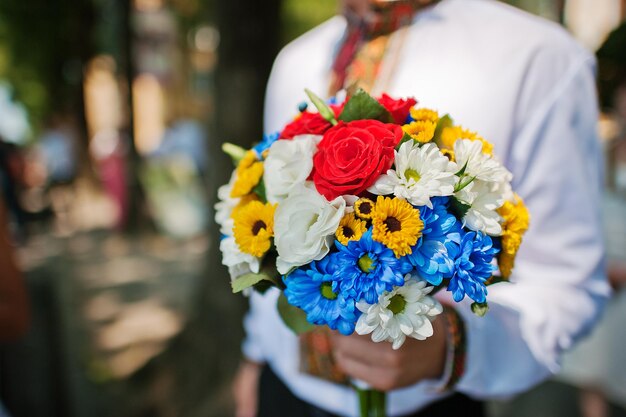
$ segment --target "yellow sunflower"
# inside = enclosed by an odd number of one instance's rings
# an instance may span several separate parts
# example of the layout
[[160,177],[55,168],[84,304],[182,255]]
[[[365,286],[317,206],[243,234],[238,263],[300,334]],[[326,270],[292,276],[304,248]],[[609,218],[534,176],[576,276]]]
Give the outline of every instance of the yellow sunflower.
[[271,244],[270,239],[273,235],[274,213],[277,205],[265,204],[259,201],[252,201],[235,212],[233,212],[234,225],[233,230],[235,241],[242,252],[250,254],[257,257],[263,256],[270,248]]
[[427,108],[411,108],[410,113],[411,117],[416,121],[430,121],[436,124],[439,120],[439,115],[437,111]]
[[362,219],[368,220],[372,218],[372,212],[374,208],[375,204],[373,201],[367,198],[359,198],[355,203],[354,208],[356,216]]
[[440,151],[443,155],[447,157],[450,161],[455,162],[455,155],[454,150],[443,148],[441,148]]
[[420,211],[404,200],[379,196],[372,214],[372,223],[373,227],[372,236],[374,240],[382,243],[393,251],[397,258],[412,253],[411,246],[415,245],[421,234],[424,226],[420,216]]
[[522,199],[517,194],[513,202],[507,201],[502,207],[498,209],[498,213],[504,218],[502,239],[502,248],[498,258],[498,264],[503,278],[508,278],[512,271],[516,254],[521,244],[523,236],[529,226],[529,213]]
[[425,143],[429,142],[433,139],[436,127],[436,123],[428,120],[424,120],[422,121],[415,121],[408,124],[402,126],[403,131],[407,134],[411,136],[414,140],[421,143]]
[[454,150],[454,144],[457,140],[462,139],[477,140],[483,143],[482,153],[492,156],[493,154],[493,144],[487,141],[476,133],[459,126],[453,126],[451,127],[447,127],[442,130],[441,137],[441,147],[447,149]]
[[238,212],[243,208],[247,206],[250,202],[259,200],[259,198],[256,193],[252,193],[242,196],[237,204],[233,209],[231,213],[231,218],[234,219]]
[[251,150],[249,150],[239,164],[236,170],[236,178],[231,193],[231,198],[241,197],[250,193],[253,188],[257,185],[263,176],[264,168],[263,163],[257,160],[255,152]]
[[354,213],[349,213],[344,215],[340,222],[339,226],[335,234],[338,241],[344,245],[347,245],[350,240],[359,240],[363,234],[367,229],[366,222],[356,217]]

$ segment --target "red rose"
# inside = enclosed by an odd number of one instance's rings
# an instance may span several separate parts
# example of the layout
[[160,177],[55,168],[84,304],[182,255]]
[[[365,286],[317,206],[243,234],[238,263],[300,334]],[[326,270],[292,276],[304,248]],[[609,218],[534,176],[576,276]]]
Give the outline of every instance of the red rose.
[[393,124],[387,124],[374,120],[359,120],[347,123],[342,122],[327,131],[318,146],[318,150],[313,159],[314,164],[312,178],[318,191],[329,200],[347,194],[357,195],[365,190],[375,182],[379,176],[391,168],[394,160],[394,149],[404,135],[400,126]]
[[414,106],[417,102],[414,98],[402,99],[397,100],[392,98],[386,94],[383,94],[381,98],[377,101],[390,112],[395,123],[400,124],[405,124],[409,114],[410,108]]
[[[314,113],[306,111],[303,111],[297,118],[290,123],[286,125],[280,135],[279,139],[290,139],[297,135],[308,134],[321,135],[333,125],[326,120],[318,113]],[[329,106],[334,113],[336,118],[340,114],[343,108],[343,104],[339,105],[331,105]]]
[[294,120],[290,123],[286,125],[280,135],[280,139],[290,139],[297,135],[310,134],[321,135],[332,126],[330,122],[326,121],[319,113],[313,113],[306,111],[304,111]]

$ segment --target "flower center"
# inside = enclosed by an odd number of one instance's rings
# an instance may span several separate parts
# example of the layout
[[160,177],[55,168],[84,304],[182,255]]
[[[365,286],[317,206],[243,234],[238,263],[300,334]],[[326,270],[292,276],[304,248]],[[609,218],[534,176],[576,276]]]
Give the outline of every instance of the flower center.
[[252,234],[256,237],[261,230],[262,229],[266,229],[267,227],[267,225],[262,220],[258,220],[253,224],[252,229]]
[[388,231],[393,233],[394,232],[400,231],[402,229],[401,224],[401,222],[397,219],[395,217],[389,216],[383,222],[387,227]]
[[386,307],[395,315],[399,314],[403,312],[404,312],[406,305],[407,304],[405,299],[402,295],[398,294],[396,294],[391,298],[388,306]]
[[343,226],[343,235],[347,238],[349,239],[355,235],[354,231],[351,228]]
[[321,291],[321,295],[325,298],[329,300],[334,300],[337,298],[337,294],[332,290],[332,284],[329,282],[323,282],[320,287]]
[[372,207],[370,203],[368,202],[364,202],[359,205],[359,211],[364,214],[367,215],[371,213],[372,209]]
[[375,267],[375,261],[367,254],[366,254],[359,258],[358,263],[359,268],[365,273],[370,273]]
[[419,182],[419,181],[421,178],[420,174],[415,170],[411,169],[407,169],[404,173],[405,178],[409,179],[413,179],[415,182]]

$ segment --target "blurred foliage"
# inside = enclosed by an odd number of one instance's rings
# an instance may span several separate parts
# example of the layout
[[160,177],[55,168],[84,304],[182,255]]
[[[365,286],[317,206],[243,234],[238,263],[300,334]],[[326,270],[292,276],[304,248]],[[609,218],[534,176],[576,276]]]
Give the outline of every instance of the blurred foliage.
[[15,100],[22,103],[26,107],[35,132],[38,124],[49,114],[50,109],[63,109],[75,102],[80,92],[81,72],[81,58],[91,46],[89,32],[84,28],[89,27],[92,15],[90,1],[48,0],[1,0],[0,5],[0,78],[8,81],[13,88]]
[[[0,80],[5,80],[13,87],[14,99],[25,106],[35,134],[52,111],[76,111],[81,105],[83,67],[89,58],[97,54],[110,54],[119,61],[124,51],[123,1],[117,0],[0,0]],[[213,16],[212,10],[215,0],[170,0],[169,4],[177,17],[183,33],[203,23],[209,22]],[[185,47],[185,36],[181,36],[181,47]]]
[[529,12],[555,21],[561,21],[563,16],[562,15],[565,0],[500,0],[502,1]]
[[618,88],[626,83],[626,22],[623,22],[620,26],[610,33],[607,39],[597,52],[598,62],[598,82],[600,99],[601,105],[605,108],[609,108],[613,106],[614,96],[615,92]]
[[282,43],[285,44],[324,21],[336,14],[339,8],[339,0],[283,0],[281,11],[282,28],[281,39]]

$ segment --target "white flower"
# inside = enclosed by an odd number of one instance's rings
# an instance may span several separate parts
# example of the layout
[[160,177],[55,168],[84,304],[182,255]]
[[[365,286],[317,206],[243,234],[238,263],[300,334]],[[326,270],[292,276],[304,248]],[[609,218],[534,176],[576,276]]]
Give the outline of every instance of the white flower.
[[420,340],[424,340],[433,335],[433,327],[431,321],[443,311],[441,304],[428,294],[432,291],[433,287],[427,285],[426,281],[417,280],[406,274],[404,286],[396,287],[391,292],[385,292],[379,296],[378,303],[371,305],[363,301],[357,302],[357,308],[363,313],[357,321],[355,331],[360,335],[372,334],[371,338],[375,342],[387,341],[392,342],[392,349],[399,349],[405,341],[407,336]]
[[453,194],[455,184],[458,179],[454,174],[458,170],[456,164],[448,160],[439,150],[435,144],[430,143],[420,146],[413,141],[407,141],[400,146],[399,150],[395,152],[395,169],[388,170],[386,174],[382,175],[368,191],[378,195],[384,195],[393,194],[397,197],[403,199],[416,206],[421,206],[425,205],[432,208],[430,197],[437,196],[447,196]]
[[311,184],[306,184],[311,186],[300,185],[293,190],[286,199],[281,202],[276,210],[274,220],[275,245],[278,252],[277,267],[279,273],[286,274],[292,268],[307,264],[312,261],[321,259],[329,252],[334,240],[334,234],[345,211],[346,202],[343,198],[339,197],[330,202],[316,191]]
[[[222,264],[228,267],[229,274],[231,278],[231,281],[242,275],[252,272],[255,273],[259,273],[260,267],[260,259],[249,254],[241,252],[233,237],[228,237],[220,240],[220,250],[222,253]],[[249,291],[244,290],[244,295],[249,295]]]
[[457,193],[456,196],[458,200],[469,205],[469,209],[463,218],[464,225],[471,230],[482,232],[492,236],[498,236],[502,234],[502,226],[501,228],[502,217],[497,213],[497,209],[503,205],[510,190],[510,185],[508,182],[498,183],[491,183],[479,180],[475,180]]
[[227,236],[232,236],[233,234],[232,229],[234,225],[234,222],[231,216],[233,208],[239,203],[240,198],[233,198],[230,196],[234,182],[237,174],[233,171],[229,183],[221,186],[218,190],[218,197],[220,201],[214,205],[216,211],[215,218],[216,223],[220,225],[220,233]]
[[290,140],[278,140],[269,148],[269,152],[264,164],[264,180],[267,199],[271,203],[281,202],[290,192],[293,188],[304,183],[307,179],[313,168],[313,155],[322,136],[316,135],[299,135]]
[[455,142],[454,147],[454,152],[457,165],[461,170],[466,165],[464,174],[469,177],[474,177],[479,180],[491,182],[510,182],[512,178],[512,174],[494,158],[482,152],[483,143],[477,140],[462,139]]

